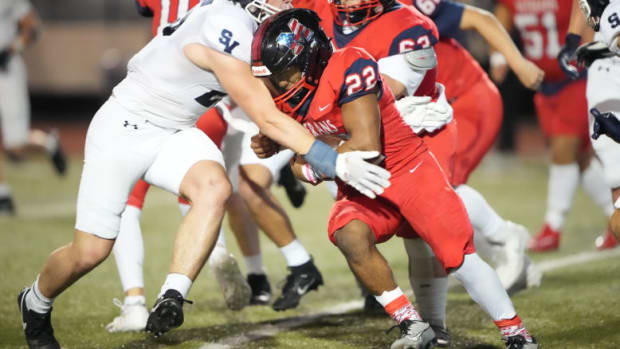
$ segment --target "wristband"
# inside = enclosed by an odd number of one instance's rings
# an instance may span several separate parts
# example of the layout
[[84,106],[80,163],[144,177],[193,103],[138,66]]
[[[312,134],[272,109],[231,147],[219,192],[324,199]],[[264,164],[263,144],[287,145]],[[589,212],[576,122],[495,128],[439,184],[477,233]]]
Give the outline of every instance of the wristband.
[[336,160],[339,154],[334,149],[325,143],[318,140],[315,140],[307,154],[303,155],[304,159],[321,175],[330,178],[336,178]]
[[492,67],[501,65],[505,65],[508,63],[507,62],[505,58],[501,53],[496,51],[496,52],[491,53],[489,62]]
[[569,48],[573,51],[578,47],[581,41],[581,36],[576,34],[571,33],[567,33],[565,37],[565,46]]

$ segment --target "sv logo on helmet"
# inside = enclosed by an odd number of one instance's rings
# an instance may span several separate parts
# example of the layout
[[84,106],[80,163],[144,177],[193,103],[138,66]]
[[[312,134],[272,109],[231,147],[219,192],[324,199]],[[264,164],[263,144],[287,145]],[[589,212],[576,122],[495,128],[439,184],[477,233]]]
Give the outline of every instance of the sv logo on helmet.
[[288,26],[291,31],[290,33],[282,33],[277,36],[276,43],[279,45],[289,47],[292,53],[296,56],[300,54],[304,47],[306,43],[310,41],[314,34],[312,30],[306,27],[300,23],[297,19],[293,18],[288,22]]

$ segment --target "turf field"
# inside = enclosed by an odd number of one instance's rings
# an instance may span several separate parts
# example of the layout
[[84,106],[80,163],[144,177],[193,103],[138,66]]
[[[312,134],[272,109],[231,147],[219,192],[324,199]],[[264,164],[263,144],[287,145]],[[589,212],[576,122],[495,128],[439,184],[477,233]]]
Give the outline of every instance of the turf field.
[[[289,211],[300,239],[311,252],[327,284],[306,296],[297,310],[277,313],[266,307],[251,307],[237,313],[227,310],[210,271],[206,267],[188,295],[196,303],[186,308],[186,324],[155,341],[142,333],[108,334],[103,328],[119,311],[112,303],[114,296],[123,299],[113,259],[109,259],[58,298],[53,315],[56,335],[64,348],[278,348],[388,348],[398,332],[384,333],[393,323],[387,317],[367,316],[359,312],[359,297],[357,287],[339,252],[326,239],[326,217],[331,201],[324,188],[312,188],[302,210],[291,209],[279,188],[277,192]],[[541,288],[518,293],[513,299],[520,315],[545,348],[620,348],[620,250],[601,255],[594,252],[593,240],[605,226],[603,215],[582,192],[578,192],[566,226],[560,252],[532,256],[547,269]],[[31,283],[50,250],[71,241],[75,202],[81,162],[74,158],[69,176],[63,179],[56,178],[48,164],[41,159],[17,166],[9,165],[6,169],[18,207],[17,218],[0,218],[0,265],[2,272],[0,287],[0,348],[25,348],[15,299],[20,288]],[[469,180],[505,218],[524,224],[534,233],[542,222],[545,204],[547,171],[542,158],[530,159],[502,158],[493,154]],[[159,189],[152,189],[147,198],[142,221],[146,247],[145,276],[148,302],[152,304],[167,271],[175,228],[180,220],[175,198]],[[489,318],[459,289],[449,294],[448,323],[453,335],[453,348],[503,348],[498,333]],[[400,241],[394,239],[380,247],[390,261],[402,288],[409,290],[406,268],[406,257]],[[284,260],[272,244],[263,238],[262,248],[271,283],[274,288],[286,275]],[[572,261],[573,256],[588,251],[581,262],[563,267],[557,261]],[[231,234],[227,240],[234,254],[240,256]],[[606,258],[591,260],[592,255]]]

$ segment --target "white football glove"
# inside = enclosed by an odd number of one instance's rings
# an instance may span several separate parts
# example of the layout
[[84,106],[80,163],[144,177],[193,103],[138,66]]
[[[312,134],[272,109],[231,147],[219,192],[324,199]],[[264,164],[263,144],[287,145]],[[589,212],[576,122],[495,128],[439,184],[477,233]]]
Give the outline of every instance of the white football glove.
[[445,89],[442,84],[437,84],[440,94],[436,102],[432,101],[431,97],[425,96],[408,96],[396,101],[396,106],[406,124],[410,126],[413,131],[417,134],[424,132],[431,133],[441,128],[452,120],[453,115],[451,106],[447,102],[444,91]]
[[384,192],[384,189],[390,186],[390,172],[381,167],[364,160],[371,159],[381,155],[376,151],[352,151],[339,154],[336,160],[336,165],[335,169],[337,177],[363,194],[372,199]]

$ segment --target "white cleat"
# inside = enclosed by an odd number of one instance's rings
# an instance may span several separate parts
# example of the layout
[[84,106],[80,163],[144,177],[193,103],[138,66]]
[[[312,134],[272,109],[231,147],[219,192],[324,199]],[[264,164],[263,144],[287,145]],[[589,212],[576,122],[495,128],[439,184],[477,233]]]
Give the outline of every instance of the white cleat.
[[235,311],[240,310],[249,305],[252,293],[251,289],[245,278],[239,268],[235,258],[231,254],[225,253],[226,254],[211,255],[216,258],[209,263],[215,275],[217,281],[223,294],[225,302],[228,308]]
[[530,238],[529,231],[523,226],[506,220],[506,241],[498,253],[496,260],[496,271],[503,287],[507,290],[514,288],[518,281],[524,278],[527,271],[526,259],[530,260],[525,253],[526,247]]
[[436,336],[433,330],[428,323],[421,321],[405,320],[398,325],[392,328],[399,327],[401,334],[399,339],[392,343],[390,349],[427,349],[431,348],[437,344]]
[[122,310],[120,316],[115,317],[114,320],[105,327],[107,331],[111,333],[118,332],[143,331],[145,328],[149,314],[149,313],[143,300],[133,304],[124,304],[118,299],[114,298],[112,302]]

